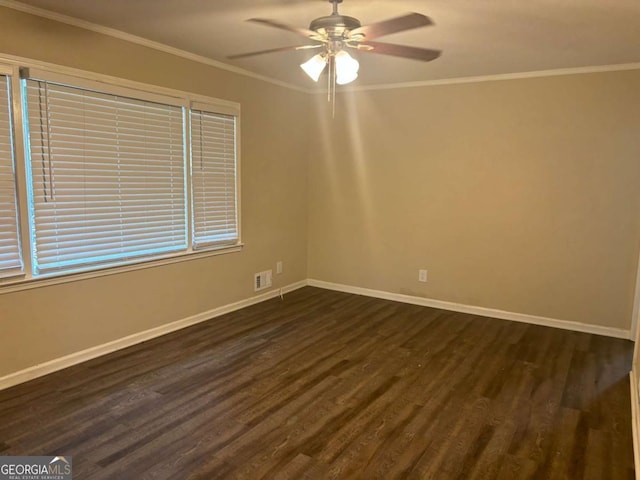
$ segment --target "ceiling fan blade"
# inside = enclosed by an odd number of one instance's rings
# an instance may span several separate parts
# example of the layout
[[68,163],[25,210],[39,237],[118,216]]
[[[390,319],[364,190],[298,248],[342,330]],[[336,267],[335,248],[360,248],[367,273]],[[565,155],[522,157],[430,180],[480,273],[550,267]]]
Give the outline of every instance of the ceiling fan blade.
[[277,52],[298,50],[302,50],[320,48],[324,46],[322,44],[313,45],[293,46],[274,48],[265,50],[246,53],[232,55],[225,57],[231,60],[248,57],[265,54]]
[[427,49],[415,47],[376,42],[368,42],[358,45],[358,50],[363,52],[383,54],[422,61],[430,61],[439,57],[443,53],[439,50]]
[[365,34],[365,41],[394,33],[417,28],[434,24],[430,18],[424,15],[417,13],[411,13],[406,15],[398,17],[372,24],[363,26],[351,31],[351,35]]
[[284,24],[275,20],[255,18],[246,20],[248,21],[261,24],[268,26],[295,33],[310,39],[321,41],[327,41],[322,36],[318,35],[318,33],[308,29],[304,28],[296,27]]

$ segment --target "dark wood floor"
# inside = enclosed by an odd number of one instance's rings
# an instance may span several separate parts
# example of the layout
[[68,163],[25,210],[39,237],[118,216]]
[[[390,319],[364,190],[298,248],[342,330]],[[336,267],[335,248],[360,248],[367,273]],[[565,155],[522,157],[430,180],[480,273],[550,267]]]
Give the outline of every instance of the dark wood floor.
[[633,463],[628,375],[632,352],[632,342],[396,303],[307,287],[278,298],[0,392],[0,455],[73,455],[74,479],[260,479],[507,479],[633,479]]

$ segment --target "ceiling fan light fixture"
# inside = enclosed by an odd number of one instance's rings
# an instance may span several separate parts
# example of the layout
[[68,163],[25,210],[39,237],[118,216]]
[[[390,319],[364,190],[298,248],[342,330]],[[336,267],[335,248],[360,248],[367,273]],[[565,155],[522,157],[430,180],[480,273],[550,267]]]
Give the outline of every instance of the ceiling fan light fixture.
[[336,83],[340,85],[345,85],[350,83],[357,79],[358,75],[357,73],[352,73],[354,74],[346,75],[337,75],[336,79]]
[[323,54],[317,54],[310,59],[306,62],[300,65],[300,66],[309,77],[316,82],[318,82],[320,76],[326,66],[327,62],[327,57]]
[[335,55],[336,71],[336,83],[342,85],[347,84],[355,80],[358,76],[359,62],[348,54],[348,52],[341,50]]

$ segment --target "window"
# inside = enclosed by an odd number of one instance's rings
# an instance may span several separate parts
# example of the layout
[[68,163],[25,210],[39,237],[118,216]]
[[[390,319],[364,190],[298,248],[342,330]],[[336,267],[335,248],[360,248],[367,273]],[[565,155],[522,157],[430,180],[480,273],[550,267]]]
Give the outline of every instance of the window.
[[10,75],[0,75],[0,277],[11,276],[21,273],[23,269],[20,249],[17,210],[16,181],[14,166],[14,156],[11,108],[11,88]]
[[28,80],[26,84],[29,129],[30,215],[32,219],[32,263],[36,273],[85,265],[186,249],[185,199],[184,125],[182,107],[156,103],[60,85],[46,81]]
[[236,242],[238,238],[237,223],[236,180],[236,116],[191,109],[193,220],[193,240],[195,249],[220,242]]
[[[22,216],[28,224],[30,277],[83,271],[237,245],[239,240],[237,197],[237,127],[239,108],[233,104],[194,100],[192,96],[172,91],[166,94],[63,75],[47,71],[22,69],[22,113],[25,143],[25,203],[29,210]],[[11,131],[10,82],[0,75],[4,83],[0,93],[3,109],[0,113],[0,200],[2,223],[0,234],[0,271],[21,271],[17,200],[13,148]]]

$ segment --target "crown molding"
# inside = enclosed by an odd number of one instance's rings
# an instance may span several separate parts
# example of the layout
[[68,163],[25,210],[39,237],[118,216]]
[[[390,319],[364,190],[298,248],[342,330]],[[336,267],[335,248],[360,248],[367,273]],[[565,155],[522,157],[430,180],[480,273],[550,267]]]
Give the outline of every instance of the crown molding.
[[342,89],[338,93],[408,88],[462,84],[512,80],[571,75],[636,70],[640,70],[640,62],[636,63],[618,64],[596,66],[578,67],[502,74],[462,77],[420,81],[370,85],[348,87]]
[[249,71],[211,58],[196,54],[115,29],[72,17],[22,3],[15,0],[0,0],[0,6],[48,19],[98,33],[173,55],[241,75],[249,77],[282,87],[305,93],[311,93],[312,90],[306,89],[293,84]]
[[[252,72],[211,58],[196,54],[115,29],[29,5],[13,0],[0,0],[0,6],[8,8],[109,36],[183,58],[282,87],[308,94],[327,94],[327,89],[306,88],[270,77]],[[582,74],[634,70],[640,69],[640,62],[634,63],[565,68],[535,71],[450,78],[408,82],[402,82],[346,87],[340,88],[336,93],[343,93],[449,85],[547,77]]]

